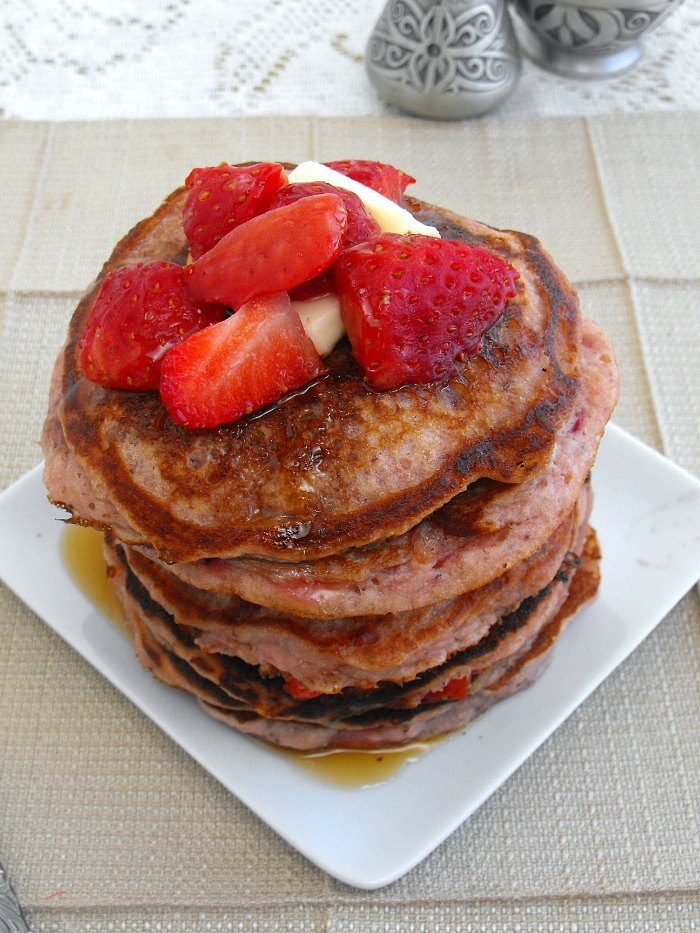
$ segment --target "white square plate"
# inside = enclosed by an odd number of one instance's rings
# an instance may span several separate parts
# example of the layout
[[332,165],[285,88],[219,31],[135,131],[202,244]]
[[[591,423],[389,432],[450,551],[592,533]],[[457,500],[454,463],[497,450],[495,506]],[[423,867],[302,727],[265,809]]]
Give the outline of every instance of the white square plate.
[[[59,551],[63,529],[57,510],[48,504],[39,466],[0,496],[0,576],[22,600],[182,747],[263,820],[314,863],[343,882],[365,889],[379,888],[402,876],[430,853],[483,803],[599,684],[637,647],[700,576],[700,482],[614,425],[607,430],[594,471],[595,508],[592,521],[604,550],[600,596],[565,631],[544,674],[533,686],[489,709],[478,721],[399,772],[384,784],[352,789],[319,779],[270,747],[240,735],[202,712],[192,697],[162,685],[140,667],[126,638],[93,607],[68,576]],[[431,786],[431,807],[423,806],[425,786]]]

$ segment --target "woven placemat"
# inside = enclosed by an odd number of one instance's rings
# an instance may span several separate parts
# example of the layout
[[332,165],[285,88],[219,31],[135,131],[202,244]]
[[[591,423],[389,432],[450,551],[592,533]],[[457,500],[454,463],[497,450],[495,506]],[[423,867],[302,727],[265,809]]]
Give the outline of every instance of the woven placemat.
[[[0,857],[36,929],[167,929],[462,930],[563,929],[598,930],[694,929],[700,918],[700,768],[700,607],[697,591],[690,593],[643,645],[471,819],[407,877],[372,895],[351,890],[310,865],[232,797],[4,588],[0,590],[0,722],[5,748],[0,760]],[[397,164],[416,175],[415,194],[497,226],[521,228],[538,236],[579,289],[584,310],[611,333],[619,359],[623,387],[615,421],[690,470],[700,473],[698,418],[699,371],[691,349],[700,346],[700,199],[695,156],[700,147],[700,114],[435,124],[410,120],[299,118],[64,124],[4,123],[0,135],[0,168],[4,182],[4,247],[0,255],[0,486],[5,487],[42,459],[38,445],[52,366],[75,302],[120,237],[179,184],[193,165],[230,160],[371,157]]]

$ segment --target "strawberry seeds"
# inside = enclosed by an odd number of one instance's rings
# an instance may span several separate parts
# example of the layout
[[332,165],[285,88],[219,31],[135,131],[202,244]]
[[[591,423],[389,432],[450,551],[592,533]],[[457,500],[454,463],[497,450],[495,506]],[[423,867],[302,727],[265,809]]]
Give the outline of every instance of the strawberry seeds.
[[[80,344],[80,365],[87,378],[109,389],[158,390],[172,420],[188,428],[209,428],[230,422],[274,402],[327,371],[291,300],[333,293],[355,357],[369,386],[383,392],[408,383],[443,381],[453,375],[464,358],[479,352],[482,339],[516,295],[517,271],[498,256],[459,241],[382,230],[359,196],[322,181],[290,185],[280,162],[236,167],[229,165],[193,170],[186,181],[190,190],[183,209],[183,223],[193,261],[184,268],[165,261],[122,268],[106,276],[92,308]],[[399,204],[411,177],[382,163],[352,160],[327,165]]]

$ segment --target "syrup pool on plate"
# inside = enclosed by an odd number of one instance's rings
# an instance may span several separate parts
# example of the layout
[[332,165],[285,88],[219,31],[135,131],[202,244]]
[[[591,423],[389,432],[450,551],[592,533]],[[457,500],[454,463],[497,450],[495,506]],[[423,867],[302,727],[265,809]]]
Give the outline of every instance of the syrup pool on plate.
[[359,750],[335,749],[312,752],[284,751],[285,756],[313,776],[341,787],[354,788],[368,787],[383,783],[395,776],[404,767],[419,759],[444,737],[438,737],[424,741],[417,741],[404,746],[381,749]]
[[[278,750],[299,767],[317,778],[341,787],[358,788],[377,785],[394,777],[401,769],[422,757],[440,738],[393,748],[364,750],[351,750],[337,749],[314,752],[299,752],[282,749]],[[61,556],[69,575],[83,593],[105,617],[124,633],[129,634],[122,609],[109,577],[102,549],[104,535],[96,529],[75,525],[67,525],[61,541]]]
[[121,630],[128,634],[128,628],[125,621],[122,609],[108,575],[107,568],[102,549],[103,541],[103,534],[96,529],[74,525],[67,525],[61,541],[61,557],[69,575],[83,593],[108,620]]

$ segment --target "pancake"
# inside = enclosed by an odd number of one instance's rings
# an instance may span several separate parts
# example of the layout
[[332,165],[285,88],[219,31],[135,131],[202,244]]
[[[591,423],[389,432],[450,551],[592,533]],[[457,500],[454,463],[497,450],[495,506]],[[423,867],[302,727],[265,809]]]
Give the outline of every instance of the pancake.
[[556,574],[567,552],[581,549],[575,542],[589,511],[590,495],[586,488],[576,509],[536,554],[483,588],[427,607],[386,615],[317,620],[275,613],[237,598],[202,591],[183,583],[133,549],[122,545],[122,558],[130,573],[138,580],[152,602],[163,608],[180,630],[186,631],[196,647],[206,653],[232,655],[261,668],[293,677],[312,690],[324,693],[337,693],[349,686],[368,689],[384,680],[405,681],[445,661],[450,654],[483,636],[500,616],[517,607],[523,599],[547,585]]
[[[507,484],[484,481],[477,482],[401,536],[319,560],[294,563],[253,558],[213,559],[167,565],[171,573],[197,588],[238,595],[248,601],[273,609],[314,618],[331,619],[348,615],[381,614],[425,606],[483,586],[534,553],[570,513],[593,464],[602,435],[617,398],[618,378],[610,341],[597,325],[583,318],[581,385],[570,418],[558,433],[552,456],[542,471],[522,484]],[[144,549],[149,558],[157,558],[152,549]]]
[[377,392],[367,387],[344,339],[327,359],[329,374],[263,412],[211,430],[187,431],[169,419],[157,394],[106,390],[83,378],[77,363],[79,341],[103,276],[117,266],[156,259],[184,261],[186,245],[179,218],[186,190],[172,194],[152,217],[135,227],[115,250],[73,315],[65,348],[57,361],[44,440],[47,463],[45,478],[51,500],[65,507],[79,523],[114,529],[125,543],[149,545],[163,560],[180,562],[253,555],[288,561],[313,560],[404,533],[479,478],[518,484],[538,473],[548,461],[558,430],[571,414],[579,384],[581,332],[577,299],[569,283],[535,239],[520,233],[500,231],[415,200],[409,206],[420,220],[438,227],[443,235],[484,247],[510,261],[519,271],[518,296],[483,340],[482,352],[464,362],[450,381]]
[[[382,678],[370,689],[346,688],[338,693],[322,694],[312,698],[299,699],[285,690],[285,680],[280,671],[264,670],[237,657],[203,652],[197,646],[189,629],[178,625],[170,614],[151,597],[128,565],[124,565],[122,582],[117,589],[125,609],[141,639],[147,630],[150,639],[185,662],[200,676],[212,682],[237,703],[244,703],[257,712],[270,718],[291,718],[312,721],[360,715],[376,710],[417,707],[428,694],[439,691],[452,679],[470,677],[472,688],[484,682],[485,673],[521,651],[539,632],[565,602],[570,584],[579,564],[579,555],[572,550],[566,556],[554,577],[538,591],[526,597],[511,611],[498,614],[495,622],[485,633],[453,651],[443,663],[426,669],[404,682]],[[579,547],[582,551],[589,528],[580,536]],[[112,564],[114,579],[119,580],[120,568]]]
[[495,702],[506,698],[530,685],[542,672],[559,637],[572,617],[595,596],[599,581],[599,555],[594,536],[589,541],[581,564],[572,581],[567,599],[555,615],[523,650],[492,673],[492,679],[484,681],[477,692],[472,692],[465,700],[426,705],[410,710],[387,711],[383,717],[374,716],[356,717],[343,722],[324,723],[266,719],[247,710],[237,710],[201,698],[200,703],[208,713],[240,731],[275,744],[298,750],[330,748],[366,749],[400,745],[456,731],[466,725]]
[[[328,747],[375,748],[422,739],[459,728],[493,703],[529,685],[538,676],[569,619],[594,596],[598,585],[600,556],[594,534],[588,528],[581,558],[566,560],[557,578],[539,594],[523,603],[519,610],[503,618],[492,633],[436,670],[425,673],[418,683],[366,692],[372,696],[364,699],[355,692],[344,698],[325,697],[320,700],[295,701],[285,696],[275,679],[257,676],[254,668],[233,664],[226,670],[217,669],[216,662],[201,672],[184,656],[194,651],[185,639],[168,643],[157,636],[158,624],[152,624],[159,611],[152,605],[130,606],[136,598],[123,581],[118,590],[135,625],[135,639],[141,663],[169,685],[197,695],[205,711],[243,732],[275,744],[298,749],[318,749]],[[466,674],[472,674],[469,693],[465,700],[435,701],[425,696],[452,677]]]
[[104,530],[107,566],[142,665],[164,683],[192,694],[207,713],[250,735],[290,748],[377,748],[458,729],[492,703],[533,683],[568,620],[597,591],[600,554],[589,520],[592,498],[589,475],[619,388],[613,352],[605,333],[581,316],[575,292],[537,240],[525,234],[496,229],[411,198],[407,207],[424,223],[437,227],[444,237],[480,246],[507,260],[518,270],[517,295],[484,337],[478,353],[460,362],[449,381],[372,391],[343,338],[324,360],[329,372],[265,409],[214,429],[188,430],[171,421],[157,393],[106,390],[84,379],[78,364],[80,339],[104,276],[123,265],[164,259],[184,264],[188,254],[180,215],[188,191],[179,189],[120,242],[73,314],[65,344],[56,361],[43,437],[49,498],[69,511],[72,521]]

